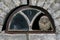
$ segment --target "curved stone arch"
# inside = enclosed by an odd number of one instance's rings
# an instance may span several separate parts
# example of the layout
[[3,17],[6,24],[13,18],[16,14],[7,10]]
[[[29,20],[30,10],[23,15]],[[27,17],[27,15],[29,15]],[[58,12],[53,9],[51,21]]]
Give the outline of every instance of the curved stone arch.
[[[34,6],[30,5],[29,6],[25,5],[21,5],[17,7],[10,11],[10,13],[7,18],[5,22],[3,27],[5,28],[4,31],[6,28],[6,23],[9,17],[12,13],[15,13],[21,10],[22,8],[27,7],[34,8],[39,10],[49,16],[50,19],[51,17],[51,20],[50,20],[54,26],[55,28],[54,20],[53,19],[47,10],[46,10],[41,7]],[[40,13],[39,11],[34,17],[36,18],[32,19],[34,20],[30,22],[32,23],[28,25],[30,26],[31,25],[32,27],[33,23],[33,22]],[[2,30],[3,30],[3,29],[2,28]]]

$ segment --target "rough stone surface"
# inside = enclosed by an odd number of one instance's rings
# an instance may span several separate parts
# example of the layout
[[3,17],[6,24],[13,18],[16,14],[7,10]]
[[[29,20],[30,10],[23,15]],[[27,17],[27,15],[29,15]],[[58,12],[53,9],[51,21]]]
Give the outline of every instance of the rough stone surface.
[[29,6],[30,5],[36,6],[35,5],[37,4],[37,0],[29,0],[30,2]]
[[52,10],[56,11],[60,9],[60,3],[55,3],[51,4],[51,5],[49,9]]
[[60,0],[55,0],[55,3],[60,3]]
[[17,6],[19,6],[21,3],[21,1],[19,0],[13,0],[14,4]]
[[1,0],[10,10],[16,7],[15,6],[15,5],[12,0]]
[[45,0],[38,0],[37,6],[42,7],[44,6]]
[[27,0],[21,0],[21,5],[26,5],[27,4]]
[[29,39],[32,40],[56,40],[56,35],[54,34],[29,34]]
[[0,40],[27,40],[26,35],[24,34],[0,34]]
[[3,31],[1,31],[3,26],[4,21],[6,17],[6,16],[10,11],[11,10],[16,7],[22,5],[27,4],[27,0],[0,0],[0,40],[27,40],[29,39],[30,40],[60,40],[60,0],[37,0],[39,1],[35,0],[28,0],[30,1],[29,5],[37,6],[42,7],[48,11],[51,15],[55,23],[56,29],[56,34],[28,34],[28,39],[27,38],[27,35],[25,34],[7,34]]
[[56,34],[56,40],[60,40],[60,34]]
[[44,6],[43,7],[44,9],[48,9],[52,3],[54,3],[55,0],[46,0]]
[[2,10],[6,12],[6,13],[10,11],[8,7],[2,2],[0,2],[0,10]]

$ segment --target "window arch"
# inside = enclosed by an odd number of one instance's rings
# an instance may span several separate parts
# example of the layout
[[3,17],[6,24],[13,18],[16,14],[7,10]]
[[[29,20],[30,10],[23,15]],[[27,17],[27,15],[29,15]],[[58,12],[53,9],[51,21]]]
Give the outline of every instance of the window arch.
[[[5,30],[7,33],[27,33],[28,32],[28,33],[32,33],[33,32],[33,33],[37,33],[38,32],[39,33],[45,32],[45,33],[54,33],[55,32],[55,25],[54,25],[54,21],[53,18],[51,16],[46,10],[40,7],[37,7],[37,6],[31,6],[30,4],[28,7],[27,5],[22,5],[16,8],[11,11],[7,19],[6,20],[4,24],[4,27],[3,28],[5,27]],[[52,25],[53,25],[53,31],[50,30],[50,31],[46,31],[46,32],[45,31],[40,31],[40,30],[38,30],[40,28],[36,27],[37,30],[34,30],[34,27],[39,25],[35,25],[36,22],[35,22],[37,20],[39,21],[38,19],[40,19],[44,15],[48,17]],[[12,24],[14,25],[14,24],[18,25],[18,27],[16,28],[16,26],[15,27],[12,27]],[[11,25],[10,30],[9,30],[9,25]],[[23,28],[21,28],[21,24]],[[11,20],[11,17],[13,20]],[[23,24],[24,22],[25,24]],[[15,20],[15,23],[14,20]],[[11,24],[10,24],[11,21]],[[13,15],[15,15],[13,16]],[[22,20],[24,20],[22,21]],[[25,25],[23,26],[23,25]],[[14,29],[12,30],[12,29]],[[21,12],[21,13],[20,13]],[[17,16],[18,15],[18,16]],[[21,20],[21,21],[20,21]],[[22,24],[21,23],[22,23]],[[35,25],[35,26],[34,25]],[[12,27],[12,28],[11,28]],[[16,28],[16,29],[15,28]],[[3,29],[2,29],[3,30]],[[17,29],[17,30],[16,30]],[[22,30],[21,30],[22,29]],[[27,31],[26,31],[27,30]]]

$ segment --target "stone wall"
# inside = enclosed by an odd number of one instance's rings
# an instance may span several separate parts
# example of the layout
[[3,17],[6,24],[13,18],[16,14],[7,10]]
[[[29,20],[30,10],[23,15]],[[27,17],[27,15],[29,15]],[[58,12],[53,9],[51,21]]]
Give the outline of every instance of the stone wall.
[[37,6],[42,7],[48,11],[51,15],[54,20],[56,28],[56,33],[52,34],[28,34],[28,36],[27,38],[27,34],[8,34],[3,31],[1,31],[6,17],[7,15],[10,11],[11,10],[16,7],[20,5],[27,4],[27,0],[0,0],[0,40],[60,40],[60,0],[28,0],[30,1],[29,5]]

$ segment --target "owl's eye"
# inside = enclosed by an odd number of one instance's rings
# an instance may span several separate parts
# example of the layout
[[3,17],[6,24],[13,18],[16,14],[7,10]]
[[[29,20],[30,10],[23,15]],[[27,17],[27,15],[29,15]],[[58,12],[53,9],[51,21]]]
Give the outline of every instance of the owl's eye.
[[43,22],[45,20],[42,18],[38,21]]

